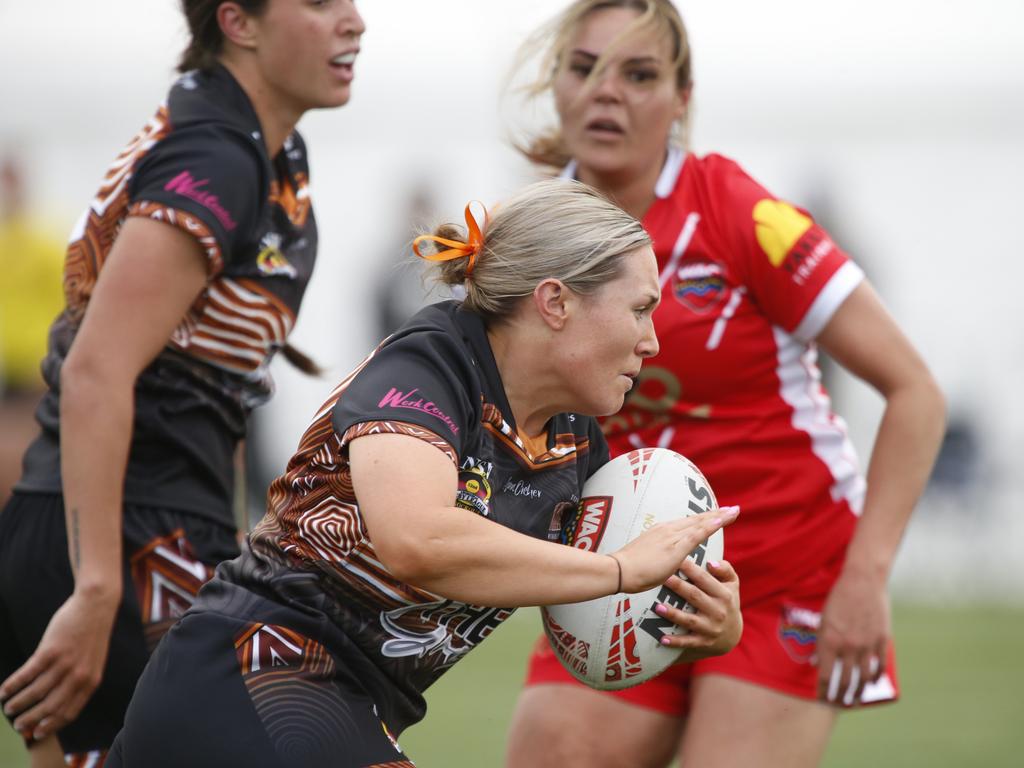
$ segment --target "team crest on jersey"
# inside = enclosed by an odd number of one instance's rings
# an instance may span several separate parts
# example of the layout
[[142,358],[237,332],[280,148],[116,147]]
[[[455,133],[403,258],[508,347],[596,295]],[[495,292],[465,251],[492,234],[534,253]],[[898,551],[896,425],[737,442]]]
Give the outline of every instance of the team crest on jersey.
[[816,651],[817,639],[821,618],[820,612],[797,606],[783,605],[779,619],[778,632],[779,641],[789,656],[797,663],[812,663],[812,659]]
[[673,295],[679,303],[695,312],[703,314],[721,302],[725,294],[724,268],[719,264],[705,257],[697,257],[683,260],[672,277],[671,287]]
[[292,279],[297,278],[297,272],[294,266],[290,264],[281,251],[282,236],[277,233],[271,232],[262,237],[260,250],[257,257],[257,266],[261,273],[268,276],[282,275]]
[[490,462],[477,460],[471,456],[467,456],[460,466],[459,481],[455,505],[473,511],[484,516],[488,516],[490,511],[489,504],[492,493],[490,477],[494,465]]

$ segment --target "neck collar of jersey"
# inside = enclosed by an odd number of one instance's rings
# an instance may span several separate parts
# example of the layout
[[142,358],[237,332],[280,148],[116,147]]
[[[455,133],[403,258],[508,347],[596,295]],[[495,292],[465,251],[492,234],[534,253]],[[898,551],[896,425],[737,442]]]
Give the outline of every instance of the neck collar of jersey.
[[516,426],[514,416],[506,395],[500,372],[494,355],[483,319],[478,314],[459,305],[454,314],[455,320],[463,336],[473,353],[474,361],[492,404],[498,408],[506,422],[515,430]]
[[[248,94],[229,69],[218,61],[206,70],[192,70],[181,75],[172,89],[172,98],[176,91],[180,96],[197,90],[197,81],[209,83],[210,88],[198,93],[199,98],[182,100],[176,110],[178,117],[175,127],[182,127],[189,124],[209,122],[212,116],[237,128],[249,136],[260,147],[267,158],[271,160],[258,115]],[[286,137],[285,145],[289,144]]]
[[[655,194],[657,198],[663,199],[670,196],[675,187],[685,162],[686,154],[680,147],[670,144],[667,149],[666,159],[655,186]],[[579,163],[573,158],[565,167],[560,174],[560,178],[575,180]]]

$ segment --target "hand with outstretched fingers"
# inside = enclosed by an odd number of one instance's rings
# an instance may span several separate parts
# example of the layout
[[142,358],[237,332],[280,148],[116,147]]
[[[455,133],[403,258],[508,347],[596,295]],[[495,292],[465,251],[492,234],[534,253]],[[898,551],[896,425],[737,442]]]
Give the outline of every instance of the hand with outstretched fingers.
[[734,521],[739,513],[739,507],[725,507],[655,525],[612,554],[619,563],[621,570],[621,591],[631,594],[642,592],[662,584],[679,569],[680,565],[694,549],[716,531]]

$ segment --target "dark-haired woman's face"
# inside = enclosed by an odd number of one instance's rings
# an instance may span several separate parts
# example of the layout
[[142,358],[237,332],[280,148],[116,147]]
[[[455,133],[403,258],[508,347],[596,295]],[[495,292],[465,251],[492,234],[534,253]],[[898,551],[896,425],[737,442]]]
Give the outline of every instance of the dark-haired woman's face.
[[685,112],[685,95],[677,89],[670,36],[650,31],[636,34],[617,45],[604,71],[594,85],[586,83],[595,63],[615,39],[638,15],[637,11],[626,8],[605,8],[591,13],[582,19],[560,60],[553,88],[563,136],[570,152],[583,169],[597,174],[622,173],[642,173],[661,163],[672,126]]
[[355,60],[365,25],[352,0],[269,0],[262,15],[257,18],[258,37],[256,48],[260,71],[270,96],[278,103],[301,114],[308,109],[341,106],[349,100]]

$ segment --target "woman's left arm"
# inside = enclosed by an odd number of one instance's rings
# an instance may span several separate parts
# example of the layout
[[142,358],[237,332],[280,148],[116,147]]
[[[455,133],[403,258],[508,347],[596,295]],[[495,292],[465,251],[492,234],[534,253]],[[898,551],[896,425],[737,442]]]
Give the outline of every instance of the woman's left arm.
[[906,525],[929,476],[946,426],[944,398],[925,363],[884,307],[873,288],[864,281],[846,299],[816,339],[821,348],[852,373],[873,386],[887,401],[868,468],[865,506],[847,551],[844,567],[825,604],[818,639],[819,697],[832,702],[850,704],[859,701],[865,682],[877,680],[883,672],[891,630],[887,582]]

